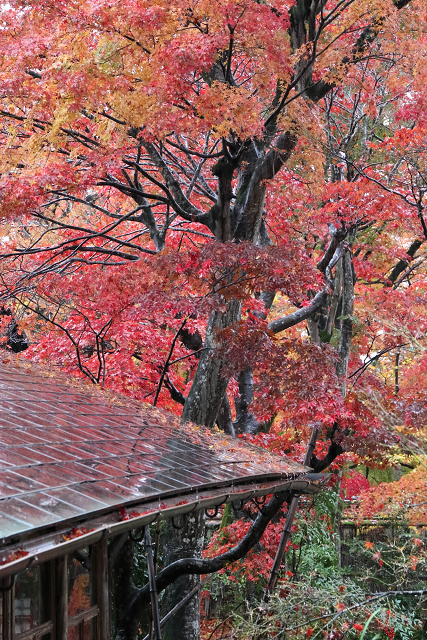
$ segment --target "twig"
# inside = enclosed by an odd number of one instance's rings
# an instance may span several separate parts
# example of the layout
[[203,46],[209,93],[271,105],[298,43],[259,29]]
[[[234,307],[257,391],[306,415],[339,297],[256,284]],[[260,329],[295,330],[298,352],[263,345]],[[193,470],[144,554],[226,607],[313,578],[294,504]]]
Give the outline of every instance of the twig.
[[185,318],[176,334],[175,335],[171,345],[169,353],[165,363],[163,367],[153,402],[153,406],[156,406],[165,376],[168,369],[175,345],[182,330],[187,322],[188,318]]
[[372,363],[377,361],[380,357],[391,351],[395,349],[400,349],[401,347],[408,346],[409,343],[403,343],[387,348],[385,348],[380,351],[374,356],[364,363],[357,369],[351,374],[347,377],[350,379],[357,375],[357,376],[352,386],[354,386],[360,377]]
[[382,592],[375,594],[368,594],[368,599],[366,601],[352,605],[342,610],[335,614],[327,614],[313,618],[299,625],[283,629],[284,632],[287,632],[299,629],[318,620],[329,619],[334,620],[343,614],[349,611],[363,606],[379,599],[394,595],[422,595],[427,594],[427,589],[422,590],[402,590]]
[[169,362],[169,366],[170,366],[178,362],[196,355],[197,354],[207,350],[211,350],[214,348],[212,347],[203,347],[189,354],[176,359],[171,362]]

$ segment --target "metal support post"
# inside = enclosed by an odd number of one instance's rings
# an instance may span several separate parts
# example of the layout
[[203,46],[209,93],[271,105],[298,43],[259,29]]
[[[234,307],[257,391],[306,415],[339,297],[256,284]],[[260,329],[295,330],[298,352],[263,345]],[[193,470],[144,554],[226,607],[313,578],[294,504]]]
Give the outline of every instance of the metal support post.
[[[264,599],[267,601],[270,595],[274,590],[276,586],[286,547],[291,535],[291,530],[296,511],[299,501],[299,495],[294,495],[289,506],[285,523],[281,538],[276,554],[268,582],[266,587]],[[315,448],[319,427],[314,427],[312,432],[304,459],[303,465],[308,467]]]
[[145,546],[147,562],[148,573],[151,604],[152,616],[156,640],[161,640],[161,636],[160,619],[157,594],[155,578],[155,573],[151,538],[149,525],[145,526]]

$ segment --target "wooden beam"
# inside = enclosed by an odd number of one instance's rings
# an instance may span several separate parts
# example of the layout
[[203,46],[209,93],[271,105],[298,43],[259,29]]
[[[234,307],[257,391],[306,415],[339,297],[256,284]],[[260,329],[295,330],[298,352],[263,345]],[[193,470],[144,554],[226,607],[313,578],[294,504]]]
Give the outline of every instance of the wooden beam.
[[96,554],[97,592],[97,602],[99,609],[99,614],[98,618],[99,624],[99,640],[110,640],[111,633],[110,614],[110,601],[109,578],[108,555],[107,538],[103,537],[95,546]]
[[14,591],[15,575],[6,577],[3,581],[2,588],[3,604],[2,619],[2,630],[3,634],[2,636],[4,640],[13,640],[14,636]]
[[68,584],[67,561],[67,555],[64,555],[56,559],[55,564],[55,590],[56,594],[55,613],[55,631],[54,636],[55,640],[67,640],[68,636]]

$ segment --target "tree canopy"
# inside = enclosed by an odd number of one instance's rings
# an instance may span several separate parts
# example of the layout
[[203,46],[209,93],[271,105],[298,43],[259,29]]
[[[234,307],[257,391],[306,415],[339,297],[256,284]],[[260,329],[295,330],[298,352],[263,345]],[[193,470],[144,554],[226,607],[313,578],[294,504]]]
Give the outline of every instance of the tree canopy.
[[[137,397],[159,401],[177,411],[184,401],[184,418],[211,425],[218,421],[241,432],[258,430],[259,424],[282,410],[287,420],[308,423],[319,420],[331,428],[338,420],[346,438],[365,429],[384,445],[384,416],[414,414],[423,350],[425,140],[424,127],[425,34],[422,2],[256,2],[221,3],[55,3],[11,3],[2,10],[1,128],[1,188],[4,231],[2,246],[2,296],[12,306],[33,343],[31,353]],[[238,398],[232,415],[224,391]]]

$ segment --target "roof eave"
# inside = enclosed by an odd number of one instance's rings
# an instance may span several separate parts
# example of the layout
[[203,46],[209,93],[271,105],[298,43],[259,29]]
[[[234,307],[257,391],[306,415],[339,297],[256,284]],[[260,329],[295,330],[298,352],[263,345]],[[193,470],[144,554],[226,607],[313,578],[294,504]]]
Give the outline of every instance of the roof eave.
[[120,514],[120,508],[100,518],[89,518],[80,524],[81,535],[67,539],[70,534],[70,529],[63,529],[50,534],[11,544],[3,548],[3,562],[14,553],[24,551],[26,555],[0,566],[0,578],[16,574],[32,565],[39,564],[96,543],[103,537],[110,538],[133,529],[138,529],[155,522],[186,514],[196,510],[213,508],[229,502],[242,501],[275,493],[284,492],[316,494],[322,489],[323,484],[317,484],[304,477],[292,480],[284,479],[237,487],[226,487],[213,491],[206,491],[188,496],[184,503],[175,504],[172,499],[162,501],[161,506],[158,500],[148,503],[141,503],[140,507],[145,510],[132,518],[132,511],[125,520]]

